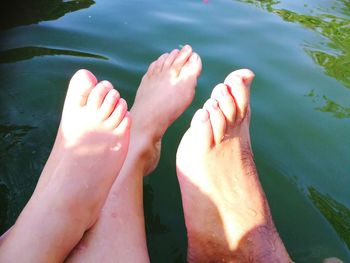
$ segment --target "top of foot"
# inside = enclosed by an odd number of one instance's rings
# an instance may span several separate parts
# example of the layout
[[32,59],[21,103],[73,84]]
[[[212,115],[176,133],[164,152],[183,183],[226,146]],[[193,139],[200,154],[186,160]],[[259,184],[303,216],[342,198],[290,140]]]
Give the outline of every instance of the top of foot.
[[147,170],[153,170],[157,163],[159,158],[159,143],[166,130],[185,110],[193,100],[197,83],[197,79],[200,74],[202,66],[200,57],[195,53],[189,45],[185,45],[180,51],[176,49],[169,53],[165,53],[150,65],[146,73],[143,77],[137,92],[134,104],[131,110],[133,119],[132,136],[136,133],[135,137],[139,146],[145,149],[151,149],[150,144],[154,146],[150,154],[153,160]]
[[[177,154],[177,173],[180,184],[189,243],[188,256],[188,262],[213,262],[221,260],[226,262],[289,262],[289,258],[275,229],[264,193],[260,184],[252,155],[249,132],[250,112],[249,100],[250,88],[254,75],[250,70],[245,69],[232,72],[223,83],[218,85],[214,88],[210,98],[205,103],[202,109],[198,110],[192,120],[191,126],[184,136],[179,146]],[[278,254],[278,260],[273,254]],[[285,260],[280,260],[280,256]]]
[[[15,258],[20,262],[28,261],[33,262],[62,262],[67,255],[78,242],[84,233],[95,222],[106,199],[110,189],[122,166],[126,156],[129,142],[130,124],[131,119],[127,110],[127,104],[108,81],[97,82],[93,74],[86,70],[80,70],[71,79],[67,93],[60,125],[54,146],[40,178],[37,186],[30,200],[24,209],[1,247],[10,254],[0,253],[4,257]],[[18,249],[26,251],[23,255],[18,255]],[[32,244],[41,244],[40,248]],[[38,220],[38,218],[45,218],[45,220]],[[12,246],[16,250],[11,250]],[[8,262],[12,261],[2,260]]]

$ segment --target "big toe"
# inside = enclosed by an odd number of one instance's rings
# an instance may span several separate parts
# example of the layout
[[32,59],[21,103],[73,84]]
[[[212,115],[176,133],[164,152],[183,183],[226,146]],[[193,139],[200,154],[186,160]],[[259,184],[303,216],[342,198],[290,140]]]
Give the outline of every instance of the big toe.
[[236,103],[236,108],[237,112],[236,117],[236,122],[240,124],[247,115],[249,107],[250,99],[250,86],[254,78],[254,74],[251,70],[247,69],[239,69],[241,70],[234,71],[227,76],[224,82],[228,87]]
[[200,57],[197,53],[192,53],[188,60],[183,66],[181,69],[180,74],[181,77],[185,79],[192,77],[198,78],[197,77],[200,75],[202,67],[202,63]]
[[212,145],[214,138],[213,130],[212,130],[209,112],[207,110],[203,109],[199,109],[194,115],[191,122],[191,126],[189,130],[191,134],[191,139],[196,145],[197,146],[201,147],[208,148]]
[[182,67],[184,66],[191,56],[193,51],[191,46],[187,45],[185,45],[177,54],[176,58],[174,59],[171,68],[178,74],[180,74]]
[[65,105],[65,107],[69,107],[82,106],[86,105],[89,95],[94,86],[97,84],[97,80],[95,76],[89,71],[84,69],[81,69],[74,74],[70,81],[69,86],[67,93]]

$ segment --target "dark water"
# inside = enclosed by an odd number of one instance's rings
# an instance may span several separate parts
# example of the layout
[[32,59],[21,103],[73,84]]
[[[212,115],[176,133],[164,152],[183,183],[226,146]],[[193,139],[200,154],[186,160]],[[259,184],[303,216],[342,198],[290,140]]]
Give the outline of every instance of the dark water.
[[53,143],[69,79],[78,68],[88,68],[100,79],[108,79],[114,84],[131,105],[139,82],[149,63],[163,53],[186,43],[190,43],[203,59],[203,70],[194,102],[188,110],[168,131],[164,139],[161,162],[157,170],[145,180],[145,211],[149,250],[152,262],[184,262],[186,253],[186,236],[179,190],[175,170],[175,155],[177,146],[195,110],[202,105],[214,86],[233,70],[243,67],[251,68],[257,74],[252,90],[252,115],[251,133],[256,162],[264,188],[268,197],[277,227],[293,259],[297,262],[322,262],[323,258],[335,256],[350,263],[350,29],[350,3],[346,0],[316,0],[302,1],[242,0],[233,1],[213,0],[161,1],[157,0],[139,1],[88,0],[72,1],[17,1],[10,7],[1,9],[0,76],[0,226],[2,233],[13,223],[30,196]]

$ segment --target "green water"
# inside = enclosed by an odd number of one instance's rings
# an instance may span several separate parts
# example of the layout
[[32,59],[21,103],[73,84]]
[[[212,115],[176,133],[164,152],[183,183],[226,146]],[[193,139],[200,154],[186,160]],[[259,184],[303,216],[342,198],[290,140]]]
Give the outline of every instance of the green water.
[[181,118],[165,134],[161,161],[157,170],[145,180],[145,211],[149,250],[152,262],[184,262],[186,253],[186,234],[179,190],[175,170],[175,155],[177,146],[195,110],[202,105],[214,85],[220,82],[232,70],[244,67],[250,68],[257,74],[252,89],[252,113],[251,134],[257,167],[270,204],[275,222],[290,254],[296,262],[320,262],[327,257],[336,257],[350,263],[350,18],[350,3],[346,0],[273,1],[267,0],[238,0],[234,1],[212,0],[162,1],[158,0],[138,1],[89,0],[71,1],[17,1],[12,2],[12,7],[2,8],[0,34],[0,226],[2,232],[12,225],[31,194],[52,146],[57,128],[69,78],[78,68],[87,68],[94,72],[98,78],[111,80],[131,106],[139,82],[149,63],[163,53],[188,42],[202,56],[203,68],[194,102]]

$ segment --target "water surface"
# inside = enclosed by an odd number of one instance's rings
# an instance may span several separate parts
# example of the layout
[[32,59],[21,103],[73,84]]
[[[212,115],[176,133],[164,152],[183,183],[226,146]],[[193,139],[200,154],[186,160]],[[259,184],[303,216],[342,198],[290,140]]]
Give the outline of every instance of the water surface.
[[0,205],[0,227],[2,233],[12,224],[31,195],[52,146],[57,128],[69,78],[78,68],[86,68],[94,72],[98,78],[111,80],[131,106],[140,80],[148,65],[162,53],[188,43],[202,56],[203,68],[194,102],[181,118],[165,134],[161,161],[157,170],[145,180],[145,211],[149,250],[152,262],[185,262],[186,238],[180,194],[175,171],[175,155],[177,146],[193,115],[210,94],[213,86],[222,81],[230,71],[244,67],[250,68],[257,74],[252,89],[252,113],[251,134],[256,163],[278,229],[294,262],[320,262],[327,257],[336,257],[350,263],[350,136],[350,4],[345,0],[274,1],[242,0],[231,1],[215,0],[161,1],[157,0],[141,1],[86,0],[74,1],[38,1],[15,1],[12,7],[2,11],[0,54]]

